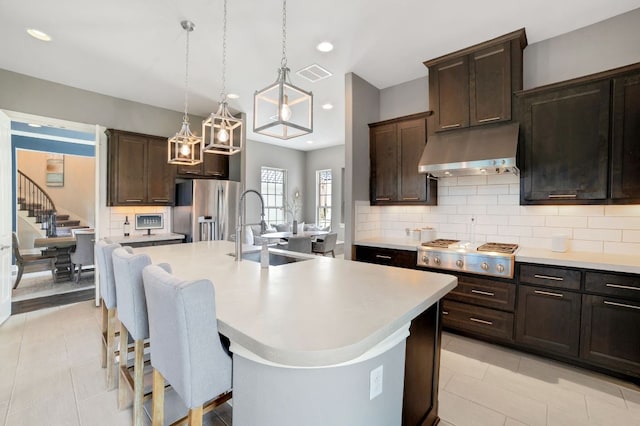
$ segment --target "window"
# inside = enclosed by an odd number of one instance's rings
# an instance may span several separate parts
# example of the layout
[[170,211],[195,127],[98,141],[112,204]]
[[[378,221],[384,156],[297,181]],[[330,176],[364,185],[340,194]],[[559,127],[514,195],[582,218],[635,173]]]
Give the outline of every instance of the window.
[[332,192],[332,175],[331,170],[318,170],[316,173],[316,212],[316,224],[321,227],[326,227],[331,225],[331,214]]
[[270,225],[285,222],[284,214],[285,198],[285,194],[286,170],[266,167],[261,167],[261,193],[264,199],[265,205],[265,221]]

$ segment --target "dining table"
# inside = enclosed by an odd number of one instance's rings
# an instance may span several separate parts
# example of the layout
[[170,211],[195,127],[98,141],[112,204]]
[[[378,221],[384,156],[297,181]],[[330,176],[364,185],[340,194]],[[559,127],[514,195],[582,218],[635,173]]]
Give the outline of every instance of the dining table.
[[56,271],[56,277],[61,278],[71,278],[72,274],[72,266],[70,258],[70,252],[76,245],[76,240],[75,236],[65,236],[61,237],[36,238],[34,241],[34,248],[41,248],[43,254],[54,254],[56,257],[55,265]]

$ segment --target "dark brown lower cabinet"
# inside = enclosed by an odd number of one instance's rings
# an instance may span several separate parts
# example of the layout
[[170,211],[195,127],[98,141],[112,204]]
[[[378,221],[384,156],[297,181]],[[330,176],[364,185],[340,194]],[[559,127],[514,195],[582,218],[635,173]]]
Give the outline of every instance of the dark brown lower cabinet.
[[364,262],[415,269],[417,262],[417,251],[402,250],[365,246],[355,246],[355,260]]
[[518,291],[517,318],[515,338],[517,342],[535,348],[562,355],[577,357],[579,351],[581,294],[555,289],[548,289],[541,287],[535,287],[521,284]]
[[496,310],[452,301],[444,299],[442,312],[443,318],[443,325],[448,328],[452,328],[502,340],[511,341],[513,332],[513,313]]
[[407,339],[406,346],[404,389],[402,422],[403,426],[424,426],[436,424],[439,419],[437,414],[438,400],[438,380],[440,360],[441,339],[440,302],[425,311],[411,322],[410,335]]
[[580,349],[580,357],[588,361],[603,365],[624,373],[636,376],[640,375],[640,302],[634,302],[608,297],[592,295],[583,295],[582,300],[582,329]]

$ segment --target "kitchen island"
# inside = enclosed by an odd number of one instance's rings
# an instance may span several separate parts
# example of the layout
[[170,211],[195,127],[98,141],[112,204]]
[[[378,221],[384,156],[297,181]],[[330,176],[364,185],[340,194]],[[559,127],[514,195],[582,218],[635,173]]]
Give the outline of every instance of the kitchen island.
[[[248,261],[237,262],[228,254],[234,251],[234,243],[222,241],[139,248],[134,250],[149,254],[154,263],[169,262],[175,274],[184,279],[210,278],[215,287],[219,331],[230,339],[234,360],[234,424],[239,425],[322,425],[400,425],[408,412],[407,400],[432,398],[425,403],[433,405],[427,424],[437,421],[437,390],[440,341],[439,300],[456,285],[456,278],[448,275],[312,256],[307,260],[262,269],[259,263]],[[431,352],[418,357],[429,362],[406,376],[421,376],[430,379],[428,395],[420,395],[415,383],[405,381],[405,344],[410,328],[418,344],[411,348],[406,347],[407,363],[422,348],[431,347]],[[424,336],[431,339],[431,346],[425,346]]]

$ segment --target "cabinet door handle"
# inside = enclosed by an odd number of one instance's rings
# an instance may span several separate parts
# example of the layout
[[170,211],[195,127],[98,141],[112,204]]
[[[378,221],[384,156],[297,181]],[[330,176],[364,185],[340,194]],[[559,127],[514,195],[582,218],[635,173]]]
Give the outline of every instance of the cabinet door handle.
[[561,298],[563,298],[563,294],[559,293],[549,292],[545,291],[535,290],[534,293],[536,294],[550,296]]
[[622,285],[610,283],[606,283],[605,286],[608,287],[621,289],[630,290],[640,291],[640,287],[637,287]]
[[576,198],[577,196],[577,194],[549,194],[548,197],[549,198],[553,199],[566,198]]
[[472,289],[471,292],[477,294],[479,294],[487,296],[492,296],[492,297],[496,294],[492,292],[481,291],[481,290]]
[[403,197],[403,200],[419,200],[419,197]]
[[157,199],[152,199],[152,201],[157,202],[168,202],[169,200],[165,198],[159,199],[155,198]]
[[474,317],[470,317],[469,320],[475,322],[487,325],[493,325],[493,322],[475,318]]
[[381,259],[390,260],[391,258],[391,256],[376,254],[375,257]]
[[391,199],[388,197],[376,197],[376,201],[387,201]]
[[440,127],[443,129],[456,128],[461,126],[461,123],[458,123],[454,124],[442,126]]
[[183,171],[184,174],[199,174],[199,172],[195,171]]
[[497,116],[495,117],[494,117],[483,119],[478,120],[479,123],[494,121],[501,119],[503,117]]
[[142,199],[127,199],[124,201],[129,202],[142,202]]
[[442,311],[443,316],[444,315],[448,315],[450,313],[447,311]]
[[534,274],[534,278],[552,280],[557,281],[561,281],[565,280],[561,277],[558,277],[543,275]]
[[603,303],[607,305],[610,305],[620,307],[629,308],[633,309],[640,310],[640,306],[637,306],[626,304],[608,301],[606,299]]

